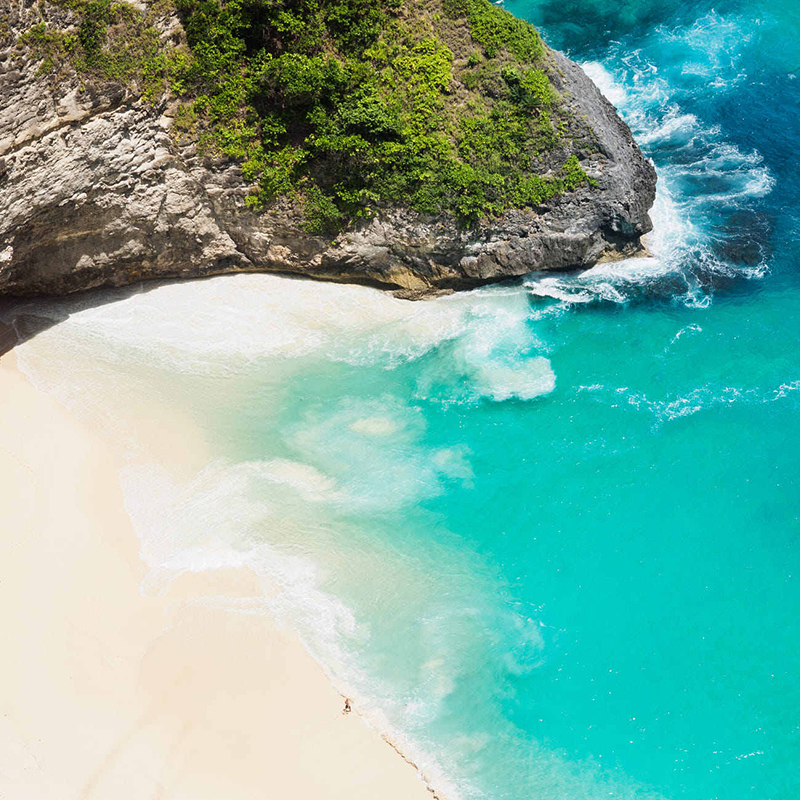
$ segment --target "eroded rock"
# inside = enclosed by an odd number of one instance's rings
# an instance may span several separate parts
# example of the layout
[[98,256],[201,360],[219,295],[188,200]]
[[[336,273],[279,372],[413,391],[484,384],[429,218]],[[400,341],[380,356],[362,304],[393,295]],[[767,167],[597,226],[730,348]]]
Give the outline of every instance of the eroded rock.
[[[179,144],[171,134],[172,112],[167,98],[147,105],[123,85],[74,80],[52,83],[6,39],[0,54],[0,295],[63,294],[100,286],[117,286],[147,279],[200,276],[239,271],[273,271],[302,274],[330,280],[366,282],[420,296],[443,289],[461,289],[534,271],[583,268],[608,255],[636,253],[640,236],[652,228],[648,213],[655,194],[655,171],[637,147],[626,125],[579,67],[558,53],[549,52],[554,80],[587,141],[582,168],[597,183],[553,199],[542,209],[512,211],[467,229],[447,214],[431,218],[405,209],[387,209],[334,239],[305,233],[295,208],[282,201],[264,213],[252,212],[244,203],[249,190],[237,165],[212,163],[200,156],[193,144]],[[16,32],[26,29],[25,13],[1,0],[0,4]],[[179,23],[169,20],[170,36]]]

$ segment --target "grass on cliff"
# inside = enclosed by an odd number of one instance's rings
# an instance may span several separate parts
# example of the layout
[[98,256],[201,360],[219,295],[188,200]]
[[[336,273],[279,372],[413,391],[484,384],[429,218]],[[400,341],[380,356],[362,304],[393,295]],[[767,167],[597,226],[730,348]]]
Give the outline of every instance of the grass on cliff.
[[167,87],[182,97],[176,128],[198,139],[205,150],[241,162],[245,178],[256,187],[248,200],[254,208],[266,208],[276,197],[290,197],[302,206],[307,230],[328,235],[386,205],[405,206],[427,214],[450,213],[468,224],[513,208],[536,207],[559,193],[573,190],[587,180],[565,137],[567,113],[548,76],[545,49],[535,28],[484,0],[174,0],[186,32],[188,50],[160,37],[153,20],[165,14],[165,0],[143,12],[113,0],[57,0],[76,15],[74,31],[54,31],[43,21],[20,38],[44,57],[43,70],[54,71],[66,65],[98,77],[137,82],[145,97],[153,98]]
[[[146,13],[127,3],[108,0],[54,0],[49,4],[38,2],[42,18],[17,38],[17,48],[27,48],[42,60],[38,73],[48,75],[56,82],[67,79],[72,70],[84,77],[133,85],[147,101],[154,101],[167,90],[184,91],[181,79],[192,59],[191,51],[163,41],[156,23],[174,11],[170,0],[160,0],[149,5]],[[50,9],[69,15],[72,23],[65,28],[51,20]]]

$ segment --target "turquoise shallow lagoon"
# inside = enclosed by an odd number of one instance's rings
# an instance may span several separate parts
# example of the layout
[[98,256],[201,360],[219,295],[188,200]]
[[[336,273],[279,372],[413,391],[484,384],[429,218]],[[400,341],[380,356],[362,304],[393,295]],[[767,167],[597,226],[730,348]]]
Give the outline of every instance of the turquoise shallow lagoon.
[[[247,563],[283,590],[237,611],[271,613],[296,630],[335,680],[412,754],[435,785],[453,798],[524,799],[795,800],[800,794],[800,401],[800,173],[795,162],[800,139],[800,8],[793,2],[694,3],[590,0],[518,1],[507,8],[541,26],[547,40],[579,61],[626,118],[660,174],[650,258],[599,267],[583,275],[545,276],[425,303],[399,301],[366,288],[330,286],[267,276],[238,276],[107,297],[115,302],[77,301],[66,320],[17,349],[22,369],[72,407],[95,416],[131,453],[121,478],[151,572],[144,591],[156,591],[179,572]],[[135,415],[150,403],[188,415],[208,439],[209,463],[188,478],[153,460],[136,439]],[[27,313],[47,316],[53,310],[32,303]]]

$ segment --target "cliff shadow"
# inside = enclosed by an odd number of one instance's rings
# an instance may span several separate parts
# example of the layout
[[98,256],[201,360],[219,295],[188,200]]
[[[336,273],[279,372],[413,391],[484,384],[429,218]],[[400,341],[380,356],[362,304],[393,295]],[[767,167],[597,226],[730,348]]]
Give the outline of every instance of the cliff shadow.
[[[42,332],[68,319],[71,315],[85,310],[120,301],[135,295],[146,293],[167,285],[215,279],[225,274],[247,274],[243,271],[230,273],[225,272],[187,279],[178,277],[148,280],[116,288],[102,287],[67,295],[13,296],[0,297],[0,357]],[[402,299],[419,300],[450,293],[453,289],[432,289],[428,291],[410,291],[386,285],[372,279],[340,281],[334,276],[310,275],[270,270],[264,274],[276,275],[286,280],[294,280],[312,283],[324,282],[358,284],[393,294]]]
[[50,296],[22,297],[16,296],[0,297],[0,357],[42,332],[66,320],[74,313],[126,299],[134,295],[144,293],[167,284],[179,282],[178,280],[163,280],[142,282],[118,288],[100,288],[63,296]]

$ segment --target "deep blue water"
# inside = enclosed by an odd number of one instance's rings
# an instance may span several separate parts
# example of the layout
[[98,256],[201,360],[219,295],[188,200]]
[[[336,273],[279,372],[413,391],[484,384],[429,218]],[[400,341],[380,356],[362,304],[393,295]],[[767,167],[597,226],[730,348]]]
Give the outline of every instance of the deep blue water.
[[208,440],[212,460],[191,480],[175,477],[135,445],[123,481],[155,586],[184,570],[243,563],[270,576],[284,591],[263,606],[299,631],[307,645],[358,704],[399,737],[438,788],[465,798],[556,800],[615,798],[682,800],[795,800],[800,796],[800,520],[800,172],[795,161],[800,139],[800,6],[796,2],[509,1],[508,9],[540,26],[547,40],[580,62],[625,117],[660,175],[651,258],[600,267],[582,275],[529,277],[521,282],[421,304],[398,301],[370,290],[247,275],[163,288],[79,313],[18,349],[22,368],[78,409],[91,409],[117,437],[136,442],[136,427],[122,407],[159,402],[192,416]]

